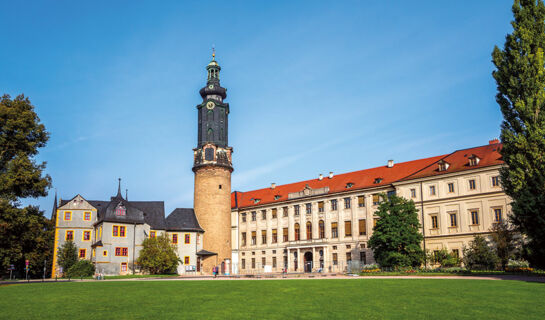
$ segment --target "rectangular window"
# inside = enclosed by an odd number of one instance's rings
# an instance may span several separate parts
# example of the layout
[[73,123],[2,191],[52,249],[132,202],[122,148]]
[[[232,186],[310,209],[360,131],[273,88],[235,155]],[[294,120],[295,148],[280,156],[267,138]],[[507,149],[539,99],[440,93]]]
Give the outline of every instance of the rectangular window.
[[186,233],[184,236],[184,243],[186,244],[190,244],[190,234]]
[[262,220],[266,220],[267,219],[266,214],[266,210],[262,210]]
[[311,214],[312,212],[312,205],[311,203],[307,203],[306,206],[306,214]]
[[332,199],[331,202],[331,209],[332,211],[336,211],[337,209],[337,201],[336,199]]
[[246,232],[242,232],[241,236],[242,240],[242,246],[246,246]]
[[365,205],[365,197],[363,196],[358,196],[358,207],[364,207]]
[[119,235],[119,226],[113,226],[112,233],[113,237],[118,237]]
[[373,228],[375,228],[379,219],[380,218],[374,218],[373,221]]
[[468,181],[469,183],[469,189],[471,190],[475,190],[476,188],[476,183],[474,179],[472,179]]
[[373,205],[378,205],[380,202],[380,195],[378,194],[374,194],[373,193],[372,198]]
[[103,257],[107,257],[108,253],[108,251],[107,250],[103,250],[102,255]]
[[435,186],[430,186],[429,188],[429,192],[430,196],[432,196],[436,195],[436,191]]
[[432,229],[438,229],[438,216],[436,215],[432,215],[431,218]]
[[83,231],[83,241],[90,241],[91,239],[91,231]]
[[67,241],[73,241],[74,239],[74,231],[70,230],[68,230],[67,232],[66,230],[65,239]]
[[321,201],[319,202],[318,203],[318,210],[320,213],[324,212],[324,203],[325,202]]
[[243,269],[247,268],[246,267],[245,259],[242,259],[241,262],[241,266],[242,264],[241,268]]
[[502,221],[502,209],[500,208],[495,208],[494,211],[494,220],[497,224],[498,223]]
[[126,247],[116,247],[115,250],[115,256],[128,256],[128,248]]
[[300,212],[300,206],[298,205],[294,205],[294,212],[295,216],[299,216]]
[[499,176],[495,176],[493,177],[492,178],[492,186],[494,187],[498,187],[500,184]]
[[334,238],[338,238],[338,226],[337,222],[332,222],[331,225],[331,237]]
[[277,267],[277,259],[278,258],[274,257],[272,259],[272,267],[275,268]]
[[416,198],[416,189],[412,188],[414,189],[410,189],[411,198]]
[[91,219],[91,212],[87,211],[85,212],[84,213],[84,220],[86,221],[90,221]]
[[266,244],[267,242],[267,232],[266,230],[262,230],[262,244]]
[[477,210],[473,210],[469,213],[471,213],[471,221],[472,225],[479,225],[479,215]]
[[156,236],[156,231],[150,231],[150,238],[155,238]]
[[251,221],[256,221],[256,217],[257,213],[258,212],[254,211],[252,212],[251,213]]
[[450,219],[450,227],[457,227],[457,214],[455,213],[449,213]]
[[454,191],[454,183],[448,183],[448,191],[449,193],[453,193]]
[[72,212],[70,211],[65,211],[64,214],[64,220],[67,221],[71,221],[71,216]]
[[252,258],[251,263],[251,268],[254,269],[255,269],[255,258]]
[[251,245],[256,245],[256,231],[252,231]]
[[272,229],[272,243],[277,243],[277,229]]
[[282,209],[283,213],[283,217],[288,217],[288,207],[283,207]]
[[332,258],[333,262],[333,265],[338,265],[338,260],[337,253],[333,253],[333,260]]
[[178,236],[177,234],[173,234],[172,237],[172,244],[177,244],[178,242]]
[[266,263],[266,258],[264,257],[262,257],[262,262],[261,260],[262,267],[265,267]]
[[287,242],[289,241],[288,234],[288,228],[283,228],[283,242]]
[[345,237],[351,236],[352,234],[352,232],[351,221],[345,221]]
[[79,258],[82,259],[86,258],[86,249],[79,249]]
[[242,222],[246,222],[246,213],[242,213],[241,216],[241,218]]
[[121,237],[125,237],[125,233],[126,227],[124,226],[120,226],[119,229],[119,236]]
[[277,217],[277,210],[278,209],[274,208],[272,210],[272,219],[276,219]]
[[185,265],[189,265],[190,263],[190,258],[189,256],[185,256],[184,259],[184,263]]
[[366,220],[364,219],[360,219],[359,222],[359,235],[366,235]]
[[346,255],[346,259],[347,263],[350,263],[351,261],[351,252],[347,252]]
[[345,197],[347,198],[344,198],[344,201],[345,209],[347,209],[351,208],[351,199],[349,197]]
[[128,268],[127,266],[129,265],[125,262],[124,262],[122,263],[121,264],[121,272],[127,272]]

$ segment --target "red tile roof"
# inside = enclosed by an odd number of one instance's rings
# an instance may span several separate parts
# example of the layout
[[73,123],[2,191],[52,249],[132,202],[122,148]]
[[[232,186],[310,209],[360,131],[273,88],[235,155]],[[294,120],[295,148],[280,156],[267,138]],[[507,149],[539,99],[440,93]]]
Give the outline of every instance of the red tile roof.
[[[288,200],[288,194],[302,191],[307,185],[313,189],[329,187],[329,194],[389,185],[395,182],[449,173],[494,165],[503,164],[499,151],[502,145],[493,140],[489,145],[456,151],[450,154],[399,163],[390,168],[384,166],[336,175],[330,178],[326,175],[322,180],[314,179],[277,186],[273,189],[267,188],[244,192],[234,191],[231,196],[232,208],[242,208],[265,204],[278,203]],[[474,154],[480,159],[477,166],[471,167],[467,158]],[[439,171],[437,162],[441,160],[445,161],[450,165],[446,171]],[[347,183],[352,183],[353,187],[347,188]],[[383,179],[376,184],[377,178]],[[255,203],[255,199],[259,199],[259,203]]]

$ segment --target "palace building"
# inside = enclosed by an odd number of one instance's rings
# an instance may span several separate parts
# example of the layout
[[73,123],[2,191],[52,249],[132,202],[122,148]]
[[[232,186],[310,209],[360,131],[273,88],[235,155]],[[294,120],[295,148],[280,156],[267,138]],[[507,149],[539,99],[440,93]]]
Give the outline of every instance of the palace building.
[[445,155],[399,163],[390,160],[384,166],[349,173],[321,175],[315,179],[283,185],[272,184],[267,188],[244,192],[233,192],[231,199],[231,210],[233,272],[242,273],[280,272],[285,268],[288,272],[317,271],[343,272],[356,261],[358,265],[374,263],[373,254],[367,245],[377,219],[374,214],[380,202],[380,194],[395,194],[413,200],[417,206],[424,236],[423,248],[432,252],[444,248],[461,256],[463,247],[477,234],[487,234],[493,223],[503,220],[509,211],[509,199],[501,189],[498,170],[503,163],[499,152],[502,146],[498,140],[491,140],[488,145],[456,151]]

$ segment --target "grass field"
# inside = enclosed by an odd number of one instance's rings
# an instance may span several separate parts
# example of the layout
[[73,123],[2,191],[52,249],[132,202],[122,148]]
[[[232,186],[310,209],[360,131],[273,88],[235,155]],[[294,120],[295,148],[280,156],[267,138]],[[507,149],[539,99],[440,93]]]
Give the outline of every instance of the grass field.
[[232,318],[255,319],[286,319],[305,318],[328,319],[423,319],[427,318],[446,319],[545,319],[545,284],[516,281],[413,279],[357,279],[349,280],[335,279],[323,280],[262,280],[232,281],[218,280],[196,281],[120,281],[23,284],[0,286],[0,318],[5,319],[176,319],[183,318],[206,319]]

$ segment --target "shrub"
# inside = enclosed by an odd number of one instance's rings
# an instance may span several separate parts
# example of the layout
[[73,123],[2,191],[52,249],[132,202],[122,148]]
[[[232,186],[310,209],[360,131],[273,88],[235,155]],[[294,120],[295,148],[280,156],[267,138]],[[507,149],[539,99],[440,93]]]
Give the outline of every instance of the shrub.
[[85,277],[93,276],[95,272],[95,265],[91,262],[88,260],[80,260],[77,262],[67,270],[67,275],[72,278]]
[[148,238],[143,241],[143,248],[140,252],[137,262],[143,270],[145,270],[152,274],[175,273],[179,260],[174,250],[175,246],[170,243],[170,240],[166,234],[162,234],[161,236],[154,238]]
[[468,248],[463,248],[464,256],[463,260],[466,267],[470,270],[494,270],[497,265],[498,265],[499,259],[495,252],[489,246],[485,238],[479,235],[476,235]]
[[433,261],[435,264],[439,264],[442,268],[447,268],[459,266],[461,261],[457,255],[453,253],[449,253],[446,249],[442,249],[438,251],[435,251],[432,253],[427,256],[429,256],[429,260]]

